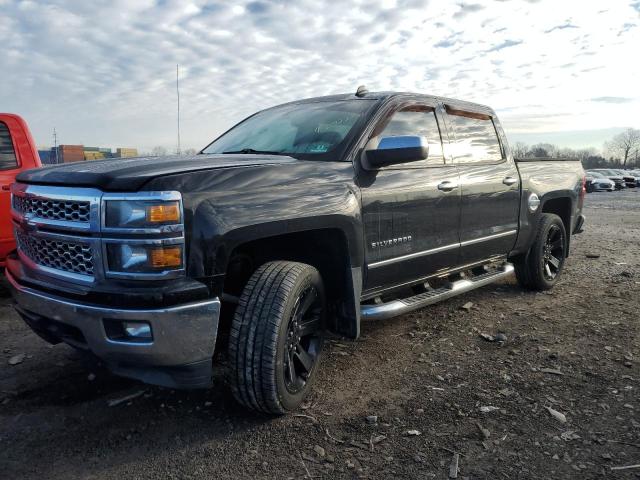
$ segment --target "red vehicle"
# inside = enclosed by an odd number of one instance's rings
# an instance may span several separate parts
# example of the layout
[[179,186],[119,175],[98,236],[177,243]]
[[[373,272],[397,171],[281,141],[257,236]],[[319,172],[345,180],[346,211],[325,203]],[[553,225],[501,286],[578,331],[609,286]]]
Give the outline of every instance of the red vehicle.
[[41,163],[33,138],[26,123],[20,116],[13,114],[0,113],[0,267],[4,267],[6,257],[15,247],[12,228],[10,210],[10,186],[14,181],[17,174],[25,170],[40,167]]

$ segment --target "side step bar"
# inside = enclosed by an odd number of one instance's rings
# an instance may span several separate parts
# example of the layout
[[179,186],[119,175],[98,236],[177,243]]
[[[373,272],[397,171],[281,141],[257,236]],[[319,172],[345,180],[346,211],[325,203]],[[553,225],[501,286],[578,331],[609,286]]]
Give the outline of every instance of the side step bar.
[[456,281],[444,287],[427,291],[408,298],[393,300],[387,303],[366,305],[361,305],[361,318],[365,320],[376,320],[385,319],[404,314],[467,292],[490,284],[509,276],[514,272],[514,268],[512,264],[506,263],[497,270],[481,274],[468,279],[464,279]]

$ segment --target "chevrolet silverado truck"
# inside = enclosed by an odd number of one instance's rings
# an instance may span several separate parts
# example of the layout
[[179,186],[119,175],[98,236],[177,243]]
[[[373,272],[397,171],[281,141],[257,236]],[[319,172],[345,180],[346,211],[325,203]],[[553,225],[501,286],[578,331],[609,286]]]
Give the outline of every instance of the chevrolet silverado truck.
[[113,373],[153,384],[181,388],[205,388],[212,384],[214,350],[223,352],[221,363],[236,399],[246,407],[269,414],[282,414],[299,407],[317,376],[325,332],[357,339],[363,321],[391,318],[508,277],[514,272],[523,288],[545,291],[557,283],[570,250],[571,236],[583,226],[584,173],[579,161],[515,161],[495,112],[486,106],[433,96],[403,93],[369,93],[360,88],[357,93],[301,100],[260,111],[224,133],[195,156],[112,160],[58,166],[21,173],[12,188],[12,217],[18,248],[9,258],[7,270],[18,312],[37,334],[51,343],[64,342],[98,356]]
[[15,249],[15,243],[10,211],[10,186],[15,180],[16,175],[24,170],[40,167],[41,163],[36,147],[26,122],[18,115],[6,113],[0,113],[0,270],[4,267],[7,254]]

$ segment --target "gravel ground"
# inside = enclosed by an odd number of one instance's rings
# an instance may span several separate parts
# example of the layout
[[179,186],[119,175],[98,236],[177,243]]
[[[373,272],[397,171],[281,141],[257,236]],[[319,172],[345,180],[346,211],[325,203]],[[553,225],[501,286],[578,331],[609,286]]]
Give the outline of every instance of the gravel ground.
[[[32,333],[12,310],[6,290],[0,292],[0,467],[4,478],[93,479],[150,478],[372,478],[447,479],[454,453],[459,454],[458,478],[483,479],[640,478],[640,365],[640,191],[589,194],[586,201],[587,231],[574,238],[573,251],[561,281],[551,293],[522,292],[511,279],[394,320],[364,324],[362,338],[355,342],[337,339],[327,345],[323,369],[309,404],[297,415],[269,419],[237,408],[222,378],[211,391],[183,392],[157,388],[118,378],[86,362],[66,345],[49,346]],[[505,334],[506,342],[487,342],[480,334]],[[108,401],[130,395],[136,397],[112,407]],[[23,362],[10,366],[10,359],[24,354]],[[564,415],[565,423],[555,418],[551,410]]]

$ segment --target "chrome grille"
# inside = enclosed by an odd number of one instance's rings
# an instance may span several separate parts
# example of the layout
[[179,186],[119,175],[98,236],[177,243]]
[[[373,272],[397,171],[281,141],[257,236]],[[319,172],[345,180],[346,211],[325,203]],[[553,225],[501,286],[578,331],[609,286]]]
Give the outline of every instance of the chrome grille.
[[71,273],[90,276],[94,276],[94,265],[92,251],[89,244],[78,242],[71,242],[47,239],[25,234],[16,228],[15,236],[19,250],[25,255],[38,265]]
[[74,201],[25,197],[13,195],[13,208],[22,215],[31,214],[41,219],[67,221],[72,222],[90,222],[90,202],[86,201]]

